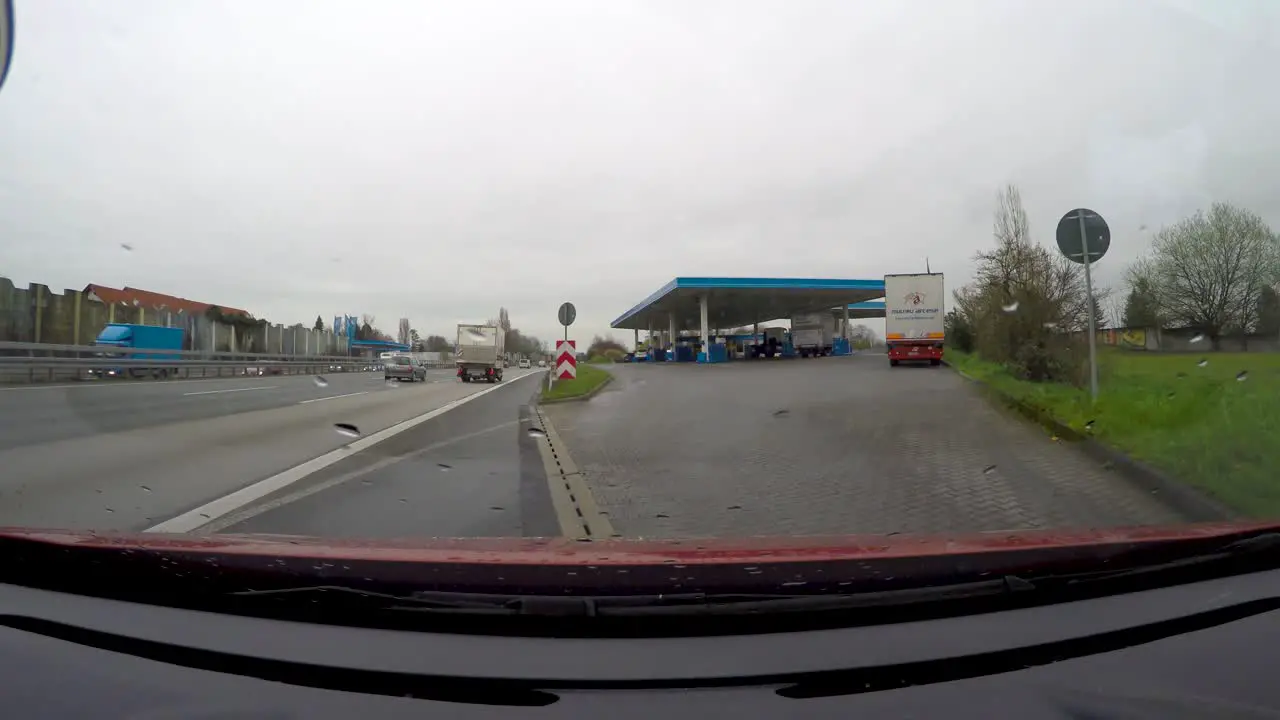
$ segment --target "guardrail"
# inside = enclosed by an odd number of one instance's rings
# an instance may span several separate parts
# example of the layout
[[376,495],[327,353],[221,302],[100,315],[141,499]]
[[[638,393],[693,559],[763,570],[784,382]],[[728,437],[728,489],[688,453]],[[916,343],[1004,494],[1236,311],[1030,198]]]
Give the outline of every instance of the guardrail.
[[108,357],[103,355],[116,349],[106,346],[84,346],[31,343],[0,342],[0,383],[31,383],[88,379],[102,376],[134,379],[165,378],[240,377],[244,376],[314,374],[371,370],[381,362],[377,359],[338,356],[190,351],[126,348],[119,351],[131,355],[153,355],[161,358]]

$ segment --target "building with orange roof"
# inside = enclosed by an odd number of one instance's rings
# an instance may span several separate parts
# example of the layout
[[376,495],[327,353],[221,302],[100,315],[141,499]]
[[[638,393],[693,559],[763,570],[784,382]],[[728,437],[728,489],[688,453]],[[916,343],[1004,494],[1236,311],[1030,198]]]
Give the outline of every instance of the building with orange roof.
[[[96,300],[108,304],[124,304],[144,307],[150,309],[165,309],[176,312],[180,311],[189,314],[203,314],[214,305],[166,294],[143,290],[126,286],[123,290],[95,284],[85,286],[84,294],[92,300]],[[223,305],[216,305],[224,315],[251,315],[247,311]]]

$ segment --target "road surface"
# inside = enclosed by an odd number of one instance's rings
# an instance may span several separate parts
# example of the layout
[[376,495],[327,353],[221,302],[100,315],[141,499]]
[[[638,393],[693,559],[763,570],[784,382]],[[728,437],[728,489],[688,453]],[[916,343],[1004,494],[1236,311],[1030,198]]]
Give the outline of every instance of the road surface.
[[[1184,518],[1041,430],[990,405],[948,368],[889,368],[884,355],[743,362],[714,366],[664,364],[614,365],[615,382],[588,402],[532,406],[543,371],[510,369],[498,385],[459,383],[449,370],[432,370],[429,383],[385,384],[380,373],[333,374],[322,386],[306,376],[0,389],[0,525],[185,533],[270,533],[351,537],[572,535],[677,538],[720,536],[979,531],[1179,523]],[[336,424],[355,425],[357,434],[339,434]]]
[[[139,531],[167,525],[166,530],[193,532],[252,502],[268,499],[263,482],[286,483],[291,491],[323,477],[318,470],[348,470],[354,462],[374,462],[447,441],[448,452],[479,451],[462,436],[470,432],[463,421],[475,415],[488,432],[474,436],[493,452],[513,443],[520,411],[535,391],[534,372],[511,369],[500,384],[461,384],[448,370],[432,371],[427,383],[385,383],[378,373],[334,374],[323,387],[304,376],[180,382],[97,384],[0,390],[0,415],[10,436],[0,451],[0,525]],[[408,504],[409,495],[382,484],[363,486],[392,493],[385,518]],[[457,473],[437,466],[436,478],[464,477],[472,468],[456,457]],[[382,534],[399,531],[388,519],[377,523],[377,512],[372,519]],[[339,433],[336,424],[355,425],[359,438]],[[407,459],[383,475],[390,478],[414,464]],[[498,425],[510,431],[505,441],[495,440]],[[500,512],[488,509],[498,502],[486,495],[485,516]],[[518,478],[518,466],[494,477]],[[201,513],[201,508],[216,501],[222,503]],[[409,534],[425,532],[420,522]],[[350,517],[343,507],[334,511]]]
[[619,535],[659,538],[921,532],[969,532],[1181,523],[1185,519],[1164,504],[1028,422],[994,407],[947,367],[907,366],[891,368],[882,353],[848,357],[742,362],[713,366],[660,363],[615,366],[615,381],[588,403],[547,405],[544,410],[595,501]]

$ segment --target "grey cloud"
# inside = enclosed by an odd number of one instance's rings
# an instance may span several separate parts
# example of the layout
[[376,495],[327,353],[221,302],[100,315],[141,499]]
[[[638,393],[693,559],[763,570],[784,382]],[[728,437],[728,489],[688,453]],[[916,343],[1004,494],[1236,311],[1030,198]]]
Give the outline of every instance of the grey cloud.
[[1084,1],[1067,6],[1000,0],[979,3],[673,2],[306,3],[306,9],[270,3],[119,0],[110,4],[18,2],[18,54],[0,101],[0,269],[18,282],[129,284],[247,308],[278,322],[308,322],[342,312],[375,314],[388,330],[404,315],[426,334],[493,315],[504,304],[520,328],[550,339],[560,334],[553,312],[563,299],[579,305],[578,338],[606,332],[609,322],[675,275],[781,275],[871,277],[930,264],[957,284],[967,279],[973,253],[989,242],[994,193],[1008,181],[1021,185],[1037,236],[1048,243],[1058,215],[1082,204],[1108,217],[1117,239],[1097,275],[1113,285],[1146,242],[1142,233],[1219,199],[1246,205],[1280,227],[1276,187],[1280,101],[1267,79],[1278,63],[1276,8],[1267,2]]

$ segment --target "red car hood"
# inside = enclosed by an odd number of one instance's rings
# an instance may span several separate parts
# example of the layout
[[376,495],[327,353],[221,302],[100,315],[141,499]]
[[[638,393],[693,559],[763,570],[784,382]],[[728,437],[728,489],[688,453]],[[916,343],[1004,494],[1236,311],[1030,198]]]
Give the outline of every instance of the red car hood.
[[1012,551],[1076,550],[1086,554],[1118,546],[1130,547],[1176,540],[1206,540],[1246,532],[1280,529],[1275,521],[1240,521],[1232,522],[1087,530],[1033,530],[989,532],[955,535],[925,534],[759,537],[667,540],[647,539],[614,539],[585,541],[562,538],[453,538],[353,539],[257,534],[211,536],[104,532],[22,528],[0,528],[0,537],[85,548],[126,548],[168,552],[421,563],[451,563],[517,565],[654,565],[675,562],[692,564],[763,563],[919,558],[945,556],[1002,554]]

